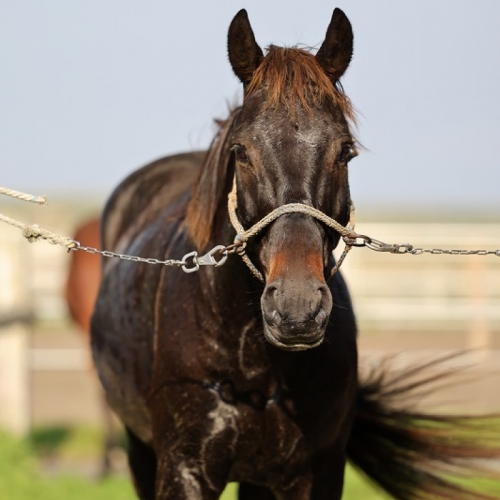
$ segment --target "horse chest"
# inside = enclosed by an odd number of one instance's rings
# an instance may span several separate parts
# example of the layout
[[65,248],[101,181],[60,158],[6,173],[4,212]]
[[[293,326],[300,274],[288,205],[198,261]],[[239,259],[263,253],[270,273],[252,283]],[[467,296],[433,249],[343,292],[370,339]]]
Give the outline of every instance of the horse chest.
[[247,403],[231,404],[218,399],[216,404],[206,417],[205,426],[206,432],[202,447],[202,461],[206,464],[214,464],[214,457],[221,453],[230,464],[230,481],[251,481],[271,483],[281,480],[284,466],[289,470],[300,469],[308,459],[308,451],[306,441],[302,431],[278,401],[268,400],[263,407],[254,407]]

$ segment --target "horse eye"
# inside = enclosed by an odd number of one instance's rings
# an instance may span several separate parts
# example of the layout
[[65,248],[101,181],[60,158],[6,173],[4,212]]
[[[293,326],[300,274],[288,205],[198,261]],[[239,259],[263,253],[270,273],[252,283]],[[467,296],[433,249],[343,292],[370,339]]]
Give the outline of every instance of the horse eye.
[[239,145],[235,145],[232,149],[234,152],[235,156],[237,160],[243,163],[248,163],[249,161],[246,151],[244,147]]
[[351,143],[345,143],[342,147],[339,157],[340,162],[348,164],[347,163],[356,156],[357,156],[357,152],[355,146]]

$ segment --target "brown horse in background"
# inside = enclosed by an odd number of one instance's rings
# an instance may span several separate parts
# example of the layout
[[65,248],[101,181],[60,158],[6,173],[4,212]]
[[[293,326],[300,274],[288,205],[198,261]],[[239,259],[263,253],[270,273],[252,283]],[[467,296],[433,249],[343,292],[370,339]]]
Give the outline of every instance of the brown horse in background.
[[[100,255],[79,251],[70,253],[70,259],[65,290],[65,297],[71,317],[78,326],[80,331],[85,334],[86,344],[90,347],[89,337],[90,333],[90,323],[99,289],[101,278]],[[111,470],[111,451],[117,443],[116,427],[111,409],[107,403],[105,395],[100,391],[101,398],[100,403],[104,426],[103,454],[101,468],[101,475],[107,475]],[[99,249],[101,245],[100,240],[100,222],[98,218],[93,218],[83,223],[76,229],[73,238],[82,245]],[[94,372],[93,366],[89,364],[89,368]]]
[[[79,251],[70,253],[70,260],[65,291],[65,296],[71,317],[80,326],[82,331],[90,336],[90,323],[101,280],[100,255]],[[100,223],[98,218],[94,218],[85,222],[76,229],[73,239],[77,241],[82,245],[99,249],[101,247],[100,240]]]

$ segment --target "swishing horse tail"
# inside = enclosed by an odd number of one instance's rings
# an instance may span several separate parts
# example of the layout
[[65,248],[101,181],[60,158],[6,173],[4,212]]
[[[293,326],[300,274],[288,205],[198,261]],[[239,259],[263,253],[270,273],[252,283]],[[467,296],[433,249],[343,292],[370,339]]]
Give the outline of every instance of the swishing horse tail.
[[[498,500],[500,496],[500,419],[499,415],[481,416],[458,416],[422,413],[414,409],[414,404],[444,383],[451,370],[430,373],[426,371],[451,358],[449,356],[393,375],[386,369],[371,374],[367,381],[361,382],[358,393],[357,412],[347,450],[350,462],[388,493],[399,500]],[[496,483],[495,493],[486,491]]]

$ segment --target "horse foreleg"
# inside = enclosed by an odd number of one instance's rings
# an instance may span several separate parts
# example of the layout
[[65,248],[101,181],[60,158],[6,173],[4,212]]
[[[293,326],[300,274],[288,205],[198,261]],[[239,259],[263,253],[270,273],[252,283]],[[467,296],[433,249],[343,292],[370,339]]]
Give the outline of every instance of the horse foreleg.
[[138,495],[141,500],[155,500],[155,489],[157,462],[154,450],[145,444],[130,431],[130,429],[126,428],[128,439],[128,453],[129,465],[134,485]]
[[224,488],[225,484],[221,486],[214,485],[212,481],[207,478],[199,459],[191,459],[184,457],[175,456],[171,454],[165,454],[159,459],[157,471],[156,500],[218,500]]
[[[189,392],[182,386],[170,385],[156,401],[152,400],[153,439],[158,458],[156,500],[218,500],[228,482],[230,470],[234,462],[239,430],[237,424],[238,410],[237,406],[223,402],[214,391],[208,391],[204,388],[189,387]],[[183,410],[182,415],[165,413],[166,402],[174,402]]]
[[238,500],[276,500],[276,496],[272,492],[271,490],[265,487],[260,486],[248,483],[240,483],[238,493]]
[[[329,449],[317,454],[313,458],[309,471],[292,478],[285,478],[280,488],[276,488],[276,497],[285,500],[340,500],[342,496],[344,471],[346,458],[343,451],[339,452],[336,448]],[[256,496],[252,498],[260,498],[262,497]],[[269,498],[266,496],[261,498]]]
[[312,489],[311,500],[340,500],[342,496],[344,479],[344,474],[346,459],[344,451],[339,451],[335,449],[316,455],[313,460],[313,485]]

